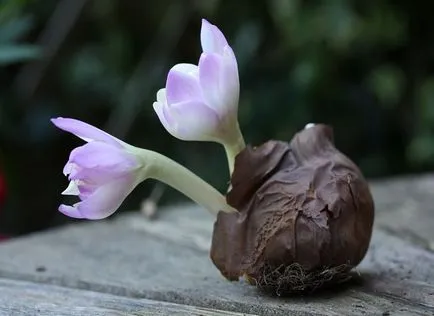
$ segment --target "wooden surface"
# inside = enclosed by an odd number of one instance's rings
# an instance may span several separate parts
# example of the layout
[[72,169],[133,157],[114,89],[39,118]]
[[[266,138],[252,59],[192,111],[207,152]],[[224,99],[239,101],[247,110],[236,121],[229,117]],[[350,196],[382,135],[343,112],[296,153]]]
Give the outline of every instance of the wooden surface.
[[213,217],[200,208],[190,204],[161,210],[157,219],[150,222],[138,214],[120,216],[114,220],[79,223],[0,244],[0,315],[368,315],[434,315],[434,254],[433,250],[434,232],[434,175],[416,178],[398,179],[371,183],[377,208],[374,235],[368,254],[357,270],[360,275],[351,285],[310,297],[274,298],[268,297],[243,282],[226,282],[208,258],[213,221]]
[[209,316],[236,316],[249,315],[199,307],[177,304],[144,299],[135,299],[96,292],[79,290],[49,285],[33,283],[22,281],[0,279],[0,290],[1,296],[0,315],[25,316],[44,315],[48,316],[79,315],[90,315],[94,316],[105,315],[141,315],[145,316],[162,315],[172,315],[177,316],[186,315]]
[[434,175],[425,175],[427,176],[392,179],[372,183],[371,187],[377,209],[376,216],[376,223],[378,227],[402,238],[406,239],[427,249],[434,250]]

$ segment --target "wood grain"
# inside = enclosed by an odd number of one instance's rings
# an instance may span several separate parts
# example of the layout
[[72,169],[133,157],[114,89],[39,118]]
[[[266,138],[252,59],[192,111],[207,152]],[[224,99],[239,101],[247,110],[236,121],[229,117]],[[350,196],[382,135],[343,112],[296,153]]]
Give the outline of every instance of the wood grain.
[[0,279],[0,316],[32,316],[36,315],[53,316],[61,316],[65,315],[78,316],[88,315],[97,316],[108,316],[133,315],[150,316],[165,315],[184,316],[188,315],[199,316],[254,316],[251,314],[244,314],[178,304],[162,302],[144,299],[134,299],[95,292],[78,290],[49,285],[44,285],[20,281]]
[[[375,182],[372,187],[377,206],[375,230],[368,254],[357,270],[361,276],[357,282],[348,287],[310,297],[274,298],[269,297],[243,282],[227,282],[209,260],[209,248],[213,222],[213,217],[199,207],[190,204],[180,205],[161,210],[156,220],[149,221],[136,212],[120,216],[116,219],[93,222],[84,222],[0,244],[0,277],[35,283],[34,288],[45,287],[50,284],[76,290],[77,303],[91,293],[98,292],[129,300],[149,299],[223,311],[263,315],[383,315],[434,315],[434,254],[425,243],[434,240],[434,218],[430,212],[433,199],[427,195],[434,181],[432,176],[420,178],[420,183],[415,179],[407,186],[405,180],[397,181]],[[9,300],[12,308],[18,304],[10,293]],[[129,315],[124,306],[117,312]],[[80,296],[79,290],[91,291]],[[95,305],[95,315],[102,306]],[[408,197],[412,202],[412,208],[408,207]],[[412,216],[413,211],[419,216]],[[137,315],[147,315],[141,312]]]
[[241,282],[230,283],[223,279],[209,260],[208,251],[202,243],[209,240],[213,219],[197,207],[181,206],[164,211],[154,225],[136,214],[121,217],[114,221],[88,222],[16,240],[0,245],[0,277],[52,284],[134,298],[144,298],[236,312],[264,315],[316,315],[379,315],[383,313],[427,315],[434,313],[434,254],[396,237],[379,230],[375,232],[370,251],[359,269],[364,283],[336,292],[330,292],[318,297],[281,299],[266,297],[253,287]]
[[371,186],[377,210],[376,217],[376,226],[387,230],[391,233],[397,235],[401,238],[406,239],[427,249],[434,251],[434,175],[429,174],[424,176],[396,178],[372,182]]

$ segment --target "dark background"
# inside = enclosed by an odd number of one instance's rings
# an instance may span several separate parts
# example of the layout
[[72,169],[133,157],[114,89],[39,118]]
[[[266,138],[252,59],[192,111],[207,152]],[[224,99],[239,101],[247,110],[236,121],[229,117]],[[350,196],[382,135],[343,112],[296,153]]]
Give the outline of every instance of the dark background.
[[[2,0],[0,4],[0,166],[7,184],[7,199],[0,212],[0,232],[13,235],[39,230],[71,220],[56,211],[67,181],[61,172],[70,150],[81,143],[78,139],[53,127],[48,119],[58,116],[78,118],[101,128],[134,145],[158,151],[182,163],[222,191],[226,185],[227,167],[223,149],[218,144],[183,142],[171,137],[162,127],[152,108],[156,91],[164,86],[166,73],[174,64],[182,62],[197,63],[201,51],[199,36],[202,16],[217,25],[224,33],[233,47],[239,63],[241,90],[239,113],[240,124],[247,142],[257,144],[272,138],[287,140],[308,122],[322,122],[334,126],[337,147],[352,158],[362,169],[368,178],[383,177],[434,170],[434,18],[434,1],[370,0],[365,1],[337,0],[316,1],[286,0],[253,1],[249,0],[161,0],[155,1],[133,0]],[[122,210],[137,210],[142,199],[148,196],[155,183],[147,181],[138,187],[122,206]],[[167,188],[162,199],[164,205],[184,198],[177,192]]]

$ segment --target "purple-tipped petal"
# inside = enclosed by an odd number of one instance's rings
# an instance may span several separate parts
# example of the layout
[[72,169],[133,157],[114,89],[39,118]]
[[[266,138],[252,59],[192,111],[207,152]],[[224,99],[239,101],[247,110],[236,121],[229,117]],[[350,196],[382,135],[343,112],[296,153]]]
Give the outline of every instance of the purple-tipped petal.
[[166,86],[166,91],[167,103],[170,105],[174,103],[184,102],[191,100],[202,100],[202,95],[201,90],[197,78],[193,75],[178,71],[172,68],[169,72],[167,79]]
[[59,206],[58,210],[65,215],[69,217],[80,219],[86,218],[80,213],[76,206],[71,206],[62,204],[62,205]]
[[[82,193],[82,186],[84,185],[93,185],[91,186],[103,185],[108,181],[133,173],[140,167],[139,163],[134,156],[126,152],[122,155],[113,151],[97,152],[92,148],[80,147],[74,150],[79,152],[73,152],[71,160],[73,162],[74,166],[69,176],[69,180],[78,180],[85,183],[82,185],[79,184],[80,193]],[[102,143],[94,143],[99,145]],[[84,146],[92,144],[90,143]]]
[[200,83],[204,97],[208,105],[218,112],[221,118],[231,113],[236,113],[238,108],[239,92],[239,81],[236,61],[231,48],[227,45],[223,56],[216,54],[202,54],[199,61],[199,73]]
[[102,219],[112,215],[119,207],[127,196],[135,188],[136,184],[132,177],[125,177],[113,181],[97,188],[88,198],[74,206],[76,212],[70,208],[63,208],[63,211],[59,209],[62,213],[68,212],[68,216],[74,215],[78,218],[85,218],[93,220]]
[[51,119],[51,122],[57,127],[63,130],[71,133],[82,139],[87,142],[94,141],[98,141],[105,142],[114,146],[118,147],[122,147],[122,142],[105,132],[91,125],[81,121],[74,119],[66,118],[58,117],[60,118]]
[[223,59],[224,61],[224,65],[222,83],[225,97],[227,101],[227,106],[235,107],[235,109],[231,109],[237,111],[238,107],[240,87],[238,69],[237,61],[234,53],[231,47],[227,46],[224,49]]
[[190,101],[174,104],[168,109],[173,120],[177,124],[172,135],[183,140],[213,140],[217,137],[219,120],[218,116],[215,111],[210,108],[203,103],[199,101],[192,100]]
[[208,53],[213,53],[222,54],[224,47],[228,45],[228,43],[225,37],[221,31],[214,25],[210,23],[206,20],[202,18],[202,24],[200,37],[201,39],[201,43],[203,52]]
[[72,164],[68,161],[65,165],[63,169],[63,173],[66,177],[68,175],[73,171],[74,165]]
[[200,85],[205,99],[208,105],[212,108],[218,113],[223,115],[226,113],[221,113],[224,107],[223,100],[224,102],[224,97],[222,89],[222,85],[221,81],[223,69],[223,60],[219,55],[215,54],[207,54],[203,53],[200,58],[199,63],[199,75]]
[[107,172],[111,174],[122,174],[130,172],[139,166],[137,159],[131,154],[123,150],[101,142],[92,142],[76,148],[71,152],[69,162],[75,164],[84,169],[93,169],[99,172]]
[[[97,190],[99,186],[98,184],[92,184],[84,182],[80,182],[78,186],[79,191],[79,195],[80,200],[85,200]],[[109,181],[113,180],[111,179],[107,180]],[[108,181],[104,182],[107,183],[107,182]]]

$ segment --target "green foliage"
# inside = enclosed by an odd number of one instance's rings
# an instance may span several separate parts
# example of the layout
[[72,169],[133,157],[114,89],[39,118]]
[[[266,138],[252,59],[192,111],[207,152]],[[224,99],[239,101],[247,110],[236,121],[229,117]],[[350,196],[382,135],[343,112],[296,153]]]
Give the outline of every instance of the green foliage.
[[0,66],[3,66],[18,62],[23,62],[37,58],[41,55],[39,49],[33,45],[0,45]]
[[28,61],[37,58],[41,56],[41,51],[37,46],[30,44],[22,44],[16,43],[30,31],[33,23],[30,16],[20,16],[19,9],[27,3],[26,1],[10,1],[0,5],[0,67],[15,63]]
[[405,84],[405,75],[402,70],[393,65],[383,64],[373,70],[367,77],[368,82],[367,83],[373,93],[377,96],[379,100],[381,105],[388,107],[396,106],[397,102],[402,98],[404,90]]

